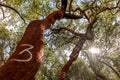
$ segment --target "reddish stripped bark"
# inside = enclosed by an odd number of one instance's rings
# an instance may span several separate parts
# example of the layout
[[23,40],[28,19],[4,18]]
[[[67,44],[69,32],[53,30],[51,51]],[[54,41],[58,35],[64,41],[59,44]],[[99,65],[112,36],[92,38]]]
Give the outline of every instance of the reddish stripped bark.
[[63,18],[64,12],[64,10],[60,9],[62,10],[56,11],[47,16],[46,19],[42,20],[35,20],[30,23],[27,28],[22,38],[18,44],[15,51],[14,52],[7,61],[0,69],[0,80],[34,80],[34,77],[41,64],[43,55],[44,55],[43,52],[44,35],[44,33],[45,29],[49,28],[51,25],[55,23],[55,21],[60,19]]
[[[46,29],[51,27],[51,25],[55,23],[56,20],[59,20],[64,17],[66,6],[67,8],[67,0],[60,0],[62,1],[61,4],[61,10],[55,11],[46,17],[46,19],[42,20],[35,20],[30,23],[27,28],[22,38],[18,44],[15,51],[14,52],[7,61],[0,69],[0,80],[34,80],[34,77],[41,64],[43,55],[44,55],[43,52],[44,35],[44,30],[46,30]],[[5,5],[1,5],[3,6],[11,9],[17,13],[20,14],[13,8]]]

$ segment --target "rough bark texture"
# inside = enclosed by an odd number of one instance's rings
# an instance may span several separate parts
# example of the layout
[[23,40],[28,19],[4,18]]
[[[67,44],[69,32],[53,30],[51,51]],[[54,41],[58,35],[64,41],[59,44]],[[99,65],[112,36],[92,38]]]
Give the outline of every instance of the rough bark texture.
[[[44,22],[45,21],[35,20],[37,21],[32,21],[27,28],[24,35],[23,36],[21,40],[18,44],[15,51],[7,61],[0,69],[0,80],[32,80],[40,65],[42,60],[43,54],[43,40],[44,36],[43,33],[45,29],[45,26],[41,25],[40,23]],[[21,55],[20,52],[28,48],[30,47],[26,45],[27,46],[21,46],[24,44],[32,45],[33,47],[33,48],[29,50],[32,55],[32,58],[31,59],[27,61],[25,61],[31,57],[31,55],[29,55],[27,51],[24,51]]]
[[64,12],[64,10],[58,10],[60,11],[56,11],[47,16],[46,19],[42,20],[36,20],[31,22],[28,26],[22,38],[18,44],[15,51],[10,57],[7,61],[0,69],[0,80],[34,80],[34,77],[41,64],[43,55],[43,51],[44,35],[44,30],[48,28],[53,24],[55,23],[55,21],[60,19],[63,18]]

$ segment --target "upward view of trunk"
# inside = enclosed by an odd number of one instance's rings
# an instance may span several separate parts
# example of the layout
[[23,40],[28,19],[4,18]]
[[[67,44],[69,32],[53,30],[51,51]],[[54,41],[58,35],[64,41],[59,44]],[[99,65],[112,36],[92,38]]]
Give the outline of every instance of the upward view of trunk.
[[0,80],[34,80],[34,77],[41,64],[43,55],[44,55],[43,50],[44,37],[44,33],[45,29],[49,28],[51,25],[55,23],[55,21],[60,19],[63,18],[64,12],[64,10],[60,9],[62,10],[56,11],[47,16],[46,19],[42,20],[36,20],[31,22],[28,26],[22,38],[18,44],[15,51],[14,52],[7,61],[0,69]]
[[[118,60],[119,56],[117,54],[115,58],[111,57],[114,54],[119,52],[119,37],[118,39],[119,30],[117,30],[119,26],[118,22],[119,22],[120,0],[112,0],[105,2],[101,2],[97,0],[90,0],[92,1],[86,0],[87,1],[81,0],[68,0],[59,0],[55,0],[54,3],[56,2],[56,8],[60,10],[56,11],[55,11],[50,14],[44,19],[31,21],[28,26],[27,26],[22,38],[18,43],[12,54],[7,61],[3,65],[4,58],[4,54],[2,53],[7,51],[3,48],[8,46],[11,44],[5,37],[5,44],[0,48],[1,52],[0,57],[0,64],[2,65],[0,68],[0,80],[35,80],[34,76],[37,72],[42,62],[42,61],[44,54],[44,48],[43,50],[44,42],[44,33],[46,29],[50,29],[52,31],[57,30],[53,33],[58,33],[63,31],[63,30],[68,32],[69,36],[65,38],[64,43],[65,41],[65,44],[70,42],[71,43],[70,39],[74,44],[76,41],[73,40],[75,39],[78,41],[75,45],[70,55],[68,60],[63,66],[60,73],[59,80],[67,80],[71,77],[67,78],[67,73],[74,61],[76,61],[80,52],[83,56],[84,54],[82,53],[86,53],[85,58],[87,57],[87,62],[90,65],[87,70],[90,72],[92,71],[97,78],[103,80],[115,79],[120,78],[120,75],[117,68],[119,63],[114,60]],[[20,13],[15,9],[17,9],[24,4],[29,1],[25,1],[20,4],[16,7],[16,6],[10,3],[5,0],[1,0],[0,3],[0,11],[1,22],[3,22],[2,27],[4,27],[6,23],[6,20],[11,20],[12,15],[11,14],[15,14],[7,11],[10,11],[9,10],[9,9],[13,11],[22,19],[24,23],[26,23],[22,15],[21,14],[26,10],[23,10],[22,12],[20,8]],[[65,21],[65,25],[60,26],[56,28],[51,28],[55,21],[59,20],[63,18],[68,19],[72,19],[70,20]],[[93,50],[93,53],[103,53],[101,54],[95,54],[95,59],[92,55],[94,54],[90,54],[89,55],[90,51],[86,49],[92,47],[96,47],[100,48],[100,52],[96,49]],[[52,79],[50,70],[46,72],[50,72],[49,74],[43,74],[45,79]],[[4,32],[1,39],[1,45],[4,41],[4,35],[9,35],[9,33],[7,33],[6,33],[5,29]],[[36,4],[31,8],[30,6],[30,10],[34,11],[33,7],[34,8],[36,8],[35,13],[38,8],[40,4]],[[103,69],[105,73],[107,73],[108,70],[112,76],[108,76],[108,74],[101,74]],[[38,3],[38,1],[33,1],[29,3],[31,4]],[[99,64],[100,63],[101,68],[99,71]],[[89,40],[92,42],[87,42],[85,41]],[[85,62],[86,60],[82,59],[83,61],[81,62]],[[9,42],[9,44],[6,44],[6,41]],[[107,5],[109,6],[104,6],[101,4]],[[8,13],[6,12],[10,13],[10,15],[5,14]],[[81,52],[83,46],[84,50],[82,51]],[[30,11],[26,11],[27,14]],[[56,36],[60,38],[62,37],[60,36]],[[89,71],[89,67],[92,69]],[[82,74],[86,77],[87,75]],[[10,6],[14,6],[15,8],[14,8]],[[78,20],[76,22],[76,19],[80,19]],[[104,24],[102,26],[102,23],[106,23]],[[50,3],[47,0],[48,4]],[[64,24],[64,20],[63,19],[63,24]],[[114,36],[114,39],[111,38]],[[42,14],[45,16],[47,15]],[[28,3],[27,6],[29,6]],[[50,78],[49,77],[49,76],[50,73]],[[50,5],[51,7],[51,2]],[[112,35],[110,34],[113,33]],[[100,46],[98,45],[101,44]],[[111,48],[114,47],[116,48]],[[87,76],[90,77],[92,76]]]

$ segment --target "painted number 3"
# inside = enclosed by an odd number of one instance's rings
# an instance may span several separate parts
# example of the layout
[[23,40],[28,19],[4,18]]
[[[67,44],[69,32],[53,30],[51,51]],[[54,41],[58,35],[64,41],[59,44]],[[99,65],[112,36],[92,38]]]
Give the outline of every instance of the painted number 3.
[[25,49],[20,52],[19,54],[24,54],[22,53],[26,52],[31,56],[27,59],[22,60],[24,59],[13,59],[12,61],[25,62],[27,62],[31,60],[32,58],[32,54],[29,50],[33,48],[33,46],[29,44],[23,44],[20,46],[27,46],[29,47]]

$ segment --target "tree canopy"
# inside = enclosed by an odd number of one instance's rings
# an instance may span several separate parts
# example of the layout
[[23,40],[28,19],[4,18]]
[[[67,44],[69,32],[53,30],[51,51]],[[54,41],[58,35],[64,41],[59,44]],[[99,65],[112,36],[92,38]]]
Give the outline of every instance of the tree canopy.
[[[120,0],[68,0],[68,4],[67,6],[66,13],[66,17],[70,17],[67,14],[71,15],[71,19],[68,19],[64,18],[59,21],[56,22],[51,29],[46,30],[44,34],[45,36],[45,40],[44,45],[45,51],[44,59],[42,65],[40,69],[36,75],[36,80],[58,80],[60,75],[60,72],[63,66],[69,59],[70,54],[74,51],[74,47],[78,44],[80,36],[85,33],[87,34],[86,31],[88,26],[91,25],[93,26],[92,31],[92,33],[87,33],[89,34],[87,35],[92,34],[93,39],[85,42],[82,47],[82,49],[79,53],[78,59],[72,64],[65,78],[67,80],[119,80],[120,78]],[[32,21],[35,20],[39,20],[43,19],[52,12],[61,8],[61,0],[0,0],[0,65],[3,65],[10,56],[14,50],[18,42],[22,37],[27,25]],[[95,19],[95,23],[93,24],[92,23]]]

